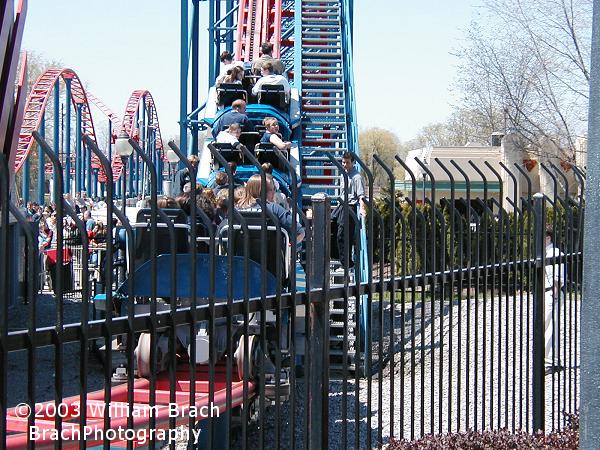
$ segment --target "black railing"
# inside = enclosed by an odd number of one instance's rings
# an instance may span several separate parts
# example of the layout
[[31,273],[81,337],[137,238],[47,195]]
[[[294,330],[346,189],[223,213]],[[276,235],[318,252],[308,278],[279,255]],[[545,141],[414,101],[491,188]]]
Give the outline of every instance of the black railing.
[[[383,167],[387,180],[376,180],[369,174],[365,216],[342,199],[314,196],[309,217],[300,208],[301,192],[292,173],[290,215],[269,206],[270,180],[252,153],[243,148],[245,159],[258,166],[260,193],[252,210],[235,208],[229,199],[222,204],[224,221],[217,226],[214,212],[195,197],[212,195],[195,185],[179,202],[186,212],[158,208],[157,179],[151,178],[152,198],[149,210],[120,207],[107,189],[106,208],[95,212],[106,219],[105,243],[90,244],[84,222],[61,196],[55,196],[57,225],[52,290],[39,293],[41,262],[36,231],[8,196],[8,168],[2,158],[0,253],[1,309],[0,345],[2,361],[2,446],[10,448],[42,446],[41,429],[62,431],[62,444],[48,436],[43,445],[114,445],[119,440],[132,449],[134,441],[107,434],[106,430],[179,430],[179,441],[185,440],[184,430],[197,430],[204,448],[366,448],[383,446],[393,438],[414,439],[429,433],[508,428],[512,430],[557,430],[566,426],[579,404],[579,339],[584,201],[582,172],[575,167],[570,173],[552,163],[541,167],[553,181],[552,193],[533,195],[528,170],[515,166],[434,161],[429,165],[399,161],[413,183],[408,196],[394,192],[394,167],[387,167],[377,156],[370,162]],[[220,413],[201,417],[168,415],[163,409],[143,420],[133,413],[161,404],[163,408],[188,405],[215,405]],[[344,210],[334,216],[346,226],[343,248],[333,251],[331,208],[339,202]],[[63,168],[37,133],[36,138],[60,175]],[[113,176],[103,154],[88,140],[87,147],[98,155],[110,181]],[[209,150],[231,179],[234,175],[216,147]],[[426,175],[430,186],[423,197],[418,173]],[[331,254],[347,255],[343,269]],[[98,434],[77,439],[87,426]],[[373,196],[373,183],[390,188]],[[234,185],[230,183],[227,199],[235,198]],[[351,236],[349,220],[360,223]],[[484,186],[476,193],[472,176]],[[134,141],[130,142],[140,157],[146,159]],[[287,168],[285,154],[274,153]],[[458,193],[458,180],[467,190]],[[357,160],[367,173],[369,165]]]

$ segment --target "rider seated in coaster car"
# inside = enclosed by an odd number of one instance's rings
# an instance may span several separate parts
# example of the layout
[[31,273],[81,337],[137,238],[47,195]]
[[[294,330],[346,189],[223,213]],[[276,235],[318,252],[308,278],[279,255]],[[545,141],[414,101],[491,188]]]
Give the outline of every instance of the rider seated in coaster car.
[[265,127],[265,132],[261,138],[260,144],[271,144],[276,147],[280,150],[286,152],[290,150],[291,146],[291,142],[287,141],[283,141],[281,133],[279,131],[279,123],[277,119],[273,117],[267,117],[263,120],[263,124]]
[[243,160],[243,156],[241,151],[238,147],[240,143],[239,141],[241,134],[241,126],[237,123],[232,123],[227,129],[222,131],[217,135],[215,147],[219,149],[220,154],[229,162],[241,163]]
[[218,107],[226,107],[231,105],[235,100],[240,99],[247,100],[247,89],[243,86],[244,74],[244,70],[243,66],[236,65],[232,65],[225,74],[218,77],[215,83],[216,93],[216,100]]
[[242,61],[235,61],[233,55],[229,51],[225,50],[220,54],[220,60],[223,65],[219,74],[215,82],[215,85],[221,84],[228,74],[230,74],[233,67],[240,67],[244,70],[245,63]]
[[239,143],[239,139],[242,131],[239,123],[231,123],[227,129],[222,131],[217,135],[216,140],[217,143],[228,144],[235,146]]
[[[289,211],[274,202],[274,198],[276,193],[274,179],[272,175],[268,173],[266,175],[266,207],[278,220],[280,225],[288,234],[292,232],[293,217]],[[251,176],[246,184],[245,196],[237,207],[240,212],[255,210],[261,211],[261,204],[262,178],[260,174],[255,174]],[[298,243],[302,241],[306,232],[299,222],[297,222],[296,238],[294,242]]]
[[262,76],[256,83],[252,89],[252,94],[258,97],[258,103],[270,105],[283,110],[287,110],[291,92],[290,84],[286,78],[273,72],[273,66],[269,61],[262,64],[261,72]]
[[268,62],[272,65],[274,74],[281,75],[285,72],[285,67],[279,59],[273,58],[272,54],[273,52],[273,44],[269,42],[261,43],[261,56],[252,63],[252,72],[257,75],[261,75],[261,70],[264,63]]
[[236,123],[239,124],[244,132],[251,132],[255,130],[246,113],[246,103],[244,100],[238,99],[231,104],[231,109],[223,114],[213,123],[212,130],[212,136],[216,139],[220,132],[228,128],[232,124]]
[[276,118],[271,117],[267,117],[262,121],[265,127],[265,131],[261,138],[260,142],[255,147],[254,152],[260,163],[269,163],[276,168],[281,171],[285,170],[278,156],[273,152],[273,148],[276,148],[282,152],[284,156],[289,159],[289,152],[291,148],[291,142],[283,140],[279,130],[279,124]]

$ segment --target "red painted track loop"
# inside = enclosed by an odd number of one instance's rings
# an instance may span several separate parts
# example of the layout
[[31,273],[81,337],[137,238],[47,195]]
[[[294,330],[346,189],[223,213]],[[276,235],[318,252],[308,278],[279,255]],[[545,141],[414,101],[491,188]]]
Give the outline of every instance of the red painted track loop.
[[122,121],[106,104],[96,97],[90,92],[88,90],[87,95],[88,101],[92,103],[105,114],[106,117],[112,122],[113,126],[113,136],[115,131],[116,130],[120,130],[122,126]]
[[[145,105],[149,115],[147,119],[147,124],[155,129],[156,149],[164,160],[166,160],[166,156],[163,151],[163,146],[155,103],[150,92],[146,90],[136,90],[130,96],[128,100],[122,122],[122,128],[131,138],[139,140],[139,125],[136,121],[140,107]],[[118,180],[121,175],[123,166],[120,157],[115,154],[112,159],[112,168],[114,181]]]
[[280,58],[281,44],[282,0],[241,0],[239,5],[237,34],[235,51],[236,59],[247,62],[255,60],[259,57],[260,45],[264,42],[272,42],[274,46],[273,51],[273,58]]
[[[38,130],[49,99],[57,81],[61,78],[64,80],[71,79],[72,102],[75,107],[81,106],[82,135],[88,135],[96,142],[96,137],[92,118],[85,90],[79,78],[73,70],[66,68],[50,68],[40,75],[34,84],[27,100],[16,153],[14,169],[16,173],[22,167],[30,151],[34,141],[32,132]],[[99,160],[93,156],[91,162],[92,168],[100,168]]]

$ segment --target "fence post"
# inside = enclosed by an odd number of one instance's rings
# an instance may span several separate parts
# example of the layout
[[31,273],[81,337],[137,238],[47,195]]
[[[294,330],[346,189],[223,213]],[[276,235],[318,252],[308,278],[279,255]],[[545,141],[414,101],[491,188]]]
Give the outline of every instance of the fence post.
[[600,364],[600,334],[597,327],[600,322],[600,309],[598,300],[600,291],[600,278],[597,274],[597,266],[600,259],[600,241],[597,236],[597,227],[600,217],[600,144],[600,1],[595,0],[593,10],[591,68],[587,156],[587,178],[585,186],[585,212],[583,258],[583,280],[580,316],[581,316],[581,352],[580,356],[581,390],[580,406],[581,410],[580,426],[580,448],[585,450],[598,449],[600,445],[600,389],[598,368]]
[[330,200],[327,195],[321,193],[313,195],[312,199],[313,217],[313,258],[310,275],[312,289],[322,289],[323,294],[311,298],[310,315],[310,334],[311,338],[310,349],[311,353],[310,384],[310,396],[308,400],[310,433],[310,449],[328,449],[328,422],[329,366],[329,307],[328,294],[330,279],[329,269],[330,255],[330,219],[331,213]]
[[535,247],[535,276],[533,304],[533,381],[533,431],[544,431],[545,427],[545,325],[544,309],[545,289],[545,265],[544,261],[545,251],[544,239],[545,233],[545,224],[544,197],[542,193],[536,193],[533,197],[534,209],[536,218],[534,231]]

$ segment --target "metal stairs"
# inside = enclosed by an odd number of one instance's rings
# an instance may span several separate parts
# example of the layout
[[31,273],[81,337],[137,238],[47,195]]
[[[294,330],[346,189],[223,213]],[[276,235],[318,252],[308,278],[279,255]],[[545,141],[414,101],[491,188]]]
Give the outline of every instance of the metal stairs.
[[[299,56],[296,60],[301,66],[302,132],[301,137],[302,189],[303,196],[307,201],[313,193],[325,191],[333,200],[340,195],[340,187],[343,183],[343,178],[338,169],[327,156],[327,152],[339,160],[344,152],[349,151],[348,136],[349,103],[353,100],[349,94],[345,77],[345,59],[343,16],[343,0],[301,0],[300,23],[296,22],[301,29],[295,36],[300,37]],[[356,368],[356,299],[350,296],[346,306],[344,299],[330,301],[330,336],[329,340],[330,358],[330,372],[335,375],[342,375],[346,369],[352,373]],[[332,273],[331,278],[332,284],[344,284],[343,276]],[[344,355],[344,332],[345,328],[347,332],[347,353]]]
[[346,96],[344,86],[344,52],[342,42],[342,6],[340,0],[301,0],[301,49],[302,127],[301,153],[303,172],[303,196],[308,199],[313,193],[325,191],[331,196],[338,196],[341,177],[337,168],[332,164],[323,152],[329,152],[338,157],[347,150]]
[[[356,298],[349,295],[346,308],[344,298],[330,301],[329,363],[331,376],[339,375],[343,375],[344,371],[355,372],[357,364],[356,341]],[[344,275],[332,272],[331,279],[331,285],[344,285]],[[347,331],[347,346],[346,353],[344,353],[344,327]],[[353,276],[351,273],[349,282],[353,282]]]

